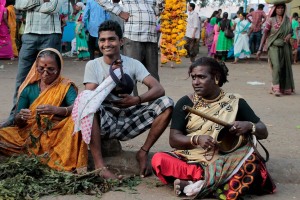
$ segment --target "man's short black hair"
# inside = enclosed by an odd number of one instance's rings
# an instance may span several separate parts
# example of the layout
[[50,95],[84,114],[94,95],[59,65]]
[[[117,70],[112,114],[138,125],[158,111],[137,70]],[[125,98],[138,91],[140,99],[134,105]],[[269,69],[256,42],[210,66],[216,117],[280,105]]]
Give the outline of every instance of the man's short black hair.
[[258,9],[263,9],[264,8],[264,4],[259,4],[258,7]]
[[195,4],[193,3],[189,3],[189,6],[192,7],[193,11],[195,8]]
[[105,31],[114,31],[119,38],[120,39],[124,38],[123,37],[123,33],[120,25],[118,22],[111,20],[108,20],[104,21],[104,22],[100,24],[98,31],[98,37],[100,37],[100,32]]
[[292,16],[292,18],[298,18],[299,16],[297,12],[294,12]]

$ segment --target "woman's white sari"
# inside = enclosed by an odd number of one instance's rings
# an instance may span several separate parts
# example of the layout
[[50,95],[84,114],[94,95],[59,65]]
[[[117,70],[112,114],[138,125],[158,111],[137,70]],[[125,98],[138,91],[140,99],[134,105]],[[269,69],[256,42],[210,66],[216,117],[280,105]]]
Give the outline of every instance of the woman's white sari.
[[247,57],[249,58],[251,54],[251,52],[249,48],[249,38],[248,33],[251,23],[247,20],[241,20],[243,21],[239,21],[236,26],[236,32],[234,42],[234,57],[237,58],[243,58]]

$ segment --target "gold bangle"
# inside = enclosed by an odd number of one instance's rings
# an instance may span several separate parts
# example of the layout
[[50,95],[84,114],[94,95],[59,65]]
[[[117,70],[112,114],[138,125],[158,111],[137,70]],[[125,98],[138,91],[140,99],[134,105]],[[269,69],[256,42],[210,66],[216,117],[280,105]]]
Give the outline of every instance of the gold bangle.
[[68,110],[67,107],[63,107],[66,109],[66,112],[65,116],[69,115],[68,114]]
[[200,135],[197,135],[196,140],[196,145],[199,146],[198,139]]
[[190,141],[191,145],[195,147],[198,146],[194,144],[193,139],[196,135],[192,135],[194,136],[191,136]]

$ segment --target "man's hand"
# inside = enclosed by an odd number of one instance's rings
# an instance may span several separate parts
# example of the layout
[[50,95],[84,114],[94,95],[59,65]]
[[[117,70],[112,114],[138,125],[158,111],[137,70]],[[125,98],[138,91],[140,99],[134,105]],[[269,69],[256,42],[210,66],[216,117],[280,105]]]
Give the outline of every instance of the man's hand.
[[126,21],[124,22],[127,22],[130,16],[130,13],[121,11],[119,15],[119,17],[120,17]]
[[110,101],[114,106],[121,108],[125,108],[135,105],[137,105],[137,97],[126,94],[121,94],[117,95],[122,99],[118,100],[114,100]]

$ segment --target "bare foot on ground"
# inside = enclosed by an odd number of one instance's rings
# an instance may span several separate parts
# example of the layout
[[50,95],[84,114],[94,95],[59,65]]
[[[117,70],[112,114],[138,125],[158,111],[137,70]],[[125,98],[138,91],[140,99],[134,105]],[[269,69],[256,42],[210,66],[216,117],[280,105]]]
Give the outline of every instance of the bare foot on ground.
[[189,185],[188,181],[180,180],[181,179],[176,179],[174,182],[174,192],[176,196],[179,196],[182,192],[183,194],[184,187],[188,185]]

